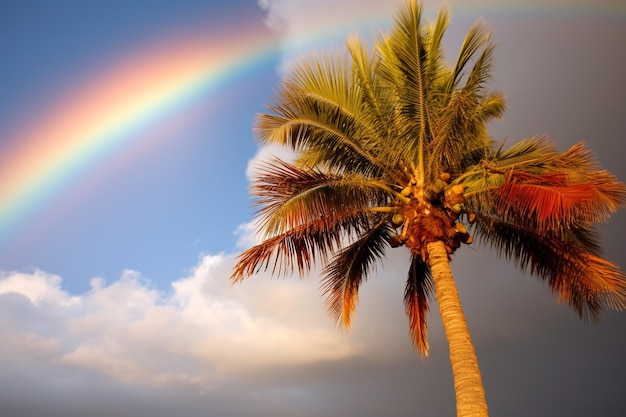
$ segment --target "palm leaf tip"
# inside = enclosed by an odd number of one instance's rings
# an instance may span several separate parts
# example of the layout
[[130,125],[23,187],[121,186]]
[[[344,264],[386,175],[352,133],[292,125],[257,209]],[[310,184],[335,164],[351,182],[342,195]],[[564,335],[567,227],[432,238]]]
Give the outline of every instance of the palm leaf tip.
[[339,326],[347,329],[351,328],[352,320],[358,301],[358,293],[360,285],[374,268],[377,261],[383,257],[390,234],[390,229],[386,221],[379,221],[352,243],[337,253],[333,260],[325,266],[322,281],[322,290],[326,298],[325,303],[329,313]]
[[568,247],[568,253],[562,253],[562,259],[555,262],[555,268],[548,278],[548,283],[557,297],[558,301],[569,304],[582,320],[598,321],[603,310],[610,309],[619,311],[626,309],[626,277],[617,265],[603,258],[587,252],[580,248]]
[[431,273],[429,265],[424,262],[420,256],[414,255],[412,261],[409,271],[404,295],[405,311],[409,321],[409,332],[414,346],[420,354],[423,359],[427,357],[429,353],[429,346],[427,334],[427,325],[426,316],[429,310],[429,305],[428,300],[433,290],[433,285]]
[[352,321],[358,302],[358,291],[362,277],[357,273],[351,273],[348,271],[340,271],[341,267],[336,262],[326,267],[326,275],[323,280],[322,289],[323,293],[326,297],[325,304],[331,318],[336,322],[339,327],[346,329],[350,329],[352,325]]
[[318,259],[322,260],[326,258],[328,251],[334,247],[338,235],[330,232],[324,233],[317,224],[306,224],[281,234],[267,238],[261,243],[241,253],[230,277],[231,281],[239,282],[259,272],[271,269],[272,275],[284,276],[297,270],[300,277],[304,277]]
[[[608,308],[619,311],[626,309],[626,276],[617,265],[607,260],[589,253],[585,253],[580,256],[580,262],[584,267],[579,279],[576,283],[576,289],[573,302],[577,302],[576,297],[585,296],[584,304],[593,306],[598,305],[597,311],[591,311],[591,318],[597,320],[601,309]],[[577,309],[582,318],[585,316],[585,310]]]

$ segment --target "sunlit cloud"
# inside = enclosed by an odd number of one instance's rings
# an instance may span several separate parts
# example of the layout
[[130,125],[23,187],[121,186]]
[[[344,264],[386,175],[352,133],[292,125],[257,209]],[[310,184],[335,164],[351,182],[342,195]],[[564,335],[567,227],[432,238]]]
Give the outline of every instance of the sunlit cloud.
[[119,279],[108,284],[101,278],[92,279],[90,292],[79,295],[71,295],[64,291],[61,277],[40,271],[29,273],[4,273],[0,282],[0,296],[5,309],[30,309],[33,319],[45,322],[31,323],[23,314],[3,314],[3,319],[0,355],[7,360],[45,360],[55,364],[91,370],[124,382],[191,386],[207,390],[218,375],[245,372],[254,369],[337,360],[357,354],[360,348],[358,344],[343,337],[327,318],[319,299],[316,286],[296,281],[272,281],[262,274],[244,285],[233,285],[228,280],[234,257],[225,255],[205,255],[187,277],[172,282],[172,291],[166,292],[155,290],[148,280],[135,271],[125,271]]
[[246,175],[249,181],[253,181],[257,175],[261,172],[264,165],[278,159],[288,162],[294,161],[295,153],[289,148],[277,145],[263,145],[257,152],[255,156],[248,161]]

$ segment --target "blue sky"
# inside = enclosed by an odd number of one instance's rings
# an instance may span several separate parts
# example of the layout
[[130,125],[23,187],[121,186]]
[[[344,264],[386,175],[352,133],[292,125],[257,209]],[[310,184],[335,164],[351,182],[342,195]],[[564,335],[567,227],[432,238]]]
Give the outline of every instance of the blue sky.
[[[254,67],[254,72],[223,81],[227,84],[216,92],[191,100],[168,115],[173,118],[192,110],[200,113],[193,121],[137,152],[124,150],[82,172],[89,180],[78,198],[73,198],[81,181],[65,188],[44,207],[38,207],[35,216],[5,244],[1,260],[8,269],[43,268],[63,275],[65,288],[78,291],[87,289],[84,276],[98,275],[113,279],[126,268],[137,269],[166,286],[171,278],[185,272],[197,259],[200,252],[233,251],[235,241],[233,230],[250,216],[245,171],[247,160],[256,153],[251,131],[254,114],[262,109],[276,82],[276,61],[267,60]],[[42,113],[63,101],[63,96],[76,80],[87,79],[98,69],[107,67],[130,51],[151,47],[162,38],[178,35],[194,27],[200,30],[205,26],[223,27],[225,18],[263,26],[263,11],[253,3],[241,1],[242,7],[229,10],[209,2],[133,2],[116,5],[105,2],[77,2],[33,3],[29,6],[12,6],[4,15],[3,30],[9,33],[1,45],[6,64],[2,70],[3,126],[21,126],[38,120],[33,108]],[[234,29],[223,29],[225,43]]]
[[[8,415],[93,416],[245,415],[366,416],[452,415],[455,407],[445,342],[436,312],[431,315],[431,358],[423,363],[411,349],[401,303],[407,253],[396,252],[364,288],[352,333],[337,330],[324,310],[315,273],[309,280],[270,280],[266,273],[234,287],[227,280],[235,255],[253,239],[249,225],[253,212],[248,194],[248,166],[271,152],[257,147],[252,131],[253,118],[270,101],[282,74],[299,54],[341,45],[347,32],[366,35],[386,25],[395,4],[384,0],[282,0],[213,2],[197,0],[109,1],[32,1],[0,3],[0,162],[8,159],[21,130],[44,119],[75,88],[118,61],[188,33],[209,31],[216,48],[241,33],[275,39],[276,50],[220,79],[220,86],[187,99],[137,134],[141,136],[83,169],[0,240],[0,406]],[[471,22],[483,17],[497,42],[494,86],[506,94],[509,108],[503,120],[492,125],[494,140],[512,140],[548,133],[562,150],[584,139],[604,167],[626,180],[623,139],[626,8],[620,1],[499,2],[476,0],[450,2],[453,19],[445,46],[452,57]],[[475,342],[493,415],[621,416],[626,320],[623,313],[608,312],[599,324],[582,323],[566,306],[558,305],[544,285],[522,274],[476,244],[457,253],[453,266]],[[621,211],[601,228],[606,256],[624,268],[626,218]],[[426,1],[427,15],[434,17],[439,2]]]

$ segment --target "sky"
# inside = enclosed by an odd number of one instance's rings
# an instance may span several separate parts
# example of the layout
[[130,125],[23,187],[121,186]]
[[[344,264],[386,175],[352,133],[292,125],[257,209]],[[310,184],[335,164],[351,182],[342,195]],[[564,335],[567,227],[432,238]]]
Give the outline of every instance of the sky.
[[[7,416],[95,417],[358,416],[363,417],[448,416],[454,413],[454,394],[447,347],[435,307],[429,318],[431,354],[424,362],[411,347],[401,300],[409,261],[405,249],[392,250],[363,288],[352,331],[339,330],[324,310],[316,268],[307,279],[272,279],[264,272],[236,286],[227,280],[237,255],[254,241],[252,201],[248,193],[251,166],[282,150],[261,148],[251,131],[254,118],[270,102],[283,74],[304,54],[342,47],[348,33],[366,37],[387,27],[398,3],[382,0],[232,0],[228,2],[199,0],[54,0],[0,1],[0,351],[0,413]],[[547,133],[561,150],[585,140],[602,166],[626,181],[623,122],[626,92],[626,4],[621,1],[537,1],[448,0],[453,19],[444,42],[449,57],[454,57],[463,37],[475,19],[484,19],[497,44],[493,86],[505,93],[509,107],[503,118],[489,126],[493,139],[512,141]],[[623,416],[623,375],[626,370],[626,313],[607,311],[598,323],[583,323],[567,306],[558,304],[544,284],[520,272],[477,243],[456,252],[452,265],[479,360],[492,416]],[[606,257],[626,269],[626,214],[622,210],[600,228]],[[425,1],[426,16],[433,19],[440,2]]]

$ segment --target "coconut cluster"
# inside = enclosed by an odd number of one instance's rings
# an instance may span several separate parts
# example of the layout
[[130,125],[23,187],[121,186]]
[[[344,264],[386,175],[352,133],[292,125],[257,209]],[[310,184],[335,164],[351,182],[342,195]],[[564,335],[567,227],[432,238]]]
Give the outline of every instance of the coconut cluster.
[[434,184],[422,193],[422,198],[416,197],[414,182],[402,190],[402,195],[411,198],[409,202],[401,206],[391,219],[392,224],[397,228],[402,227],[401,233],[391,238],[390,243],[393,248],[405,244],[414,254],[420,254],[423,260],[427,262],[427,253],[426,248],[429,242],[440,241],[444,242],[447,252],[451,254],[459,247],[461,243],[469,244],[474,241],[463,222],[458,221],[460,214],[465,213],[470,224],[476,219],[475,213],[467,213],[464,209],[464,195],[466,186],[461,184],[449,184],[450,174],[444,172]]

